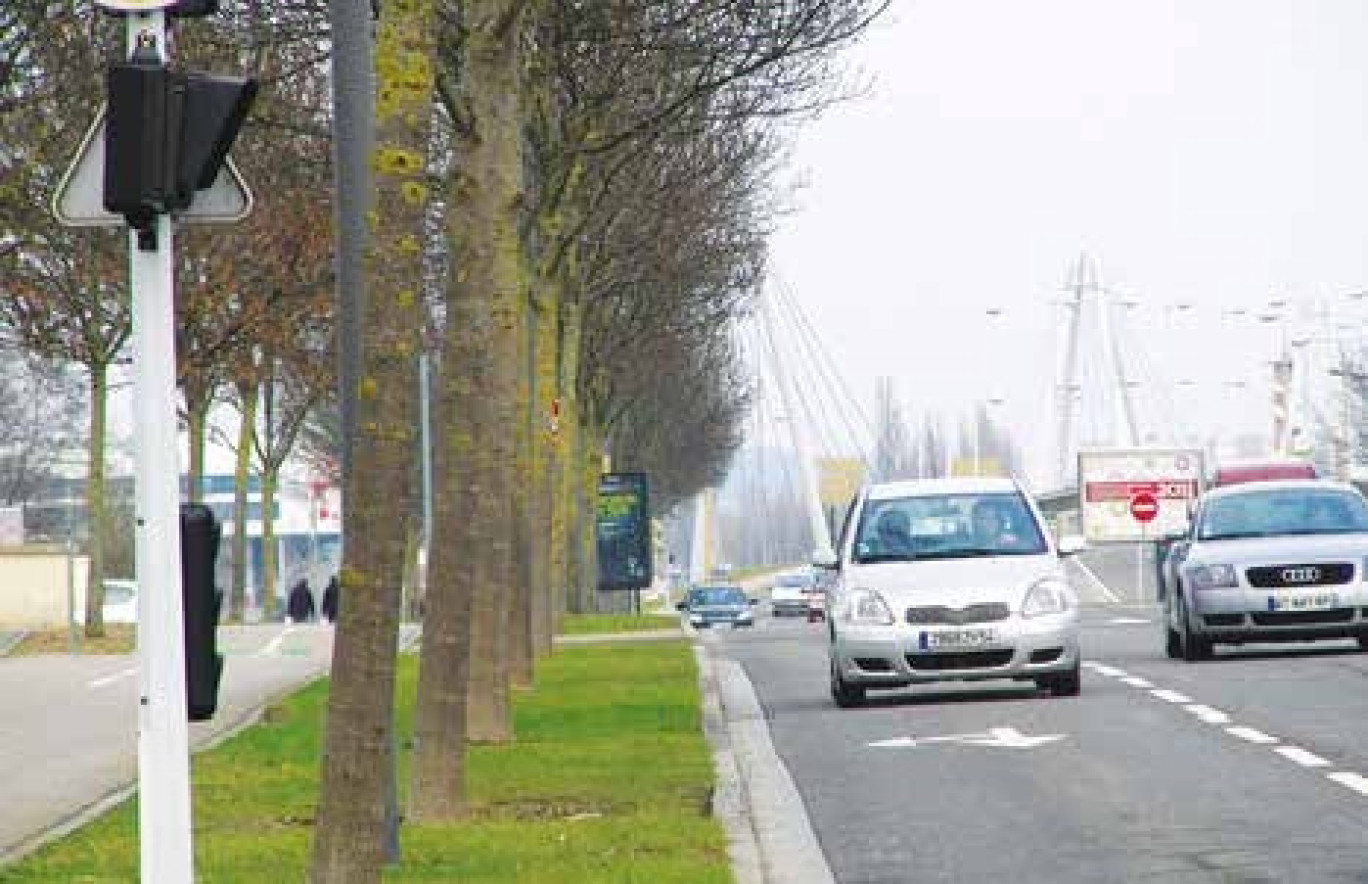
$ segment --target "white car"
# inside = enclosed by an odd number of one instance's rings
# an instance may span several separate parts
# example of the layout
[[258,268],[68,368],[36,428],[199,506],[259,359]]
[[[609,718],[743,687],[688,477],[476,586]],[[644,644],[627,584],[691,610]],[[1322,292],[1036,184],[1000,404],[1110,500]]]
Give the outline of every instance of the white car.
[[777,617],[791,614],[807,616],[809,609],[809,596],[814,587],[815,577],[811,574],[804,571],[777,575],[770,591],[771,613]]
[[1368,649],[1368,502],[1352,485],[1326,480],[1298,479],[1244,484],[1214,489],[1201,496],[1188,536],[1176,542],[1174,552],[1179,562],[1172,588],[1164,597],[1165,646],[1168,656],[1192,662],[1211,657],[1215,644],[1353,638]]
[[1082,539],[1070,538],[1056,548],[1033,501],[1014,480],[1003,478],[967,477],[874,484],[861,490],[847,514],[836,557],[814,563],[836,571],[828,601],[830,693],[838,706],[859,706],[869,689],[896,688],[921,683],[999,679],[1031,680],[1059,696],[1077,695],[1081,688],[1077,598],[1064,577],[1060,555],[1082,550]]

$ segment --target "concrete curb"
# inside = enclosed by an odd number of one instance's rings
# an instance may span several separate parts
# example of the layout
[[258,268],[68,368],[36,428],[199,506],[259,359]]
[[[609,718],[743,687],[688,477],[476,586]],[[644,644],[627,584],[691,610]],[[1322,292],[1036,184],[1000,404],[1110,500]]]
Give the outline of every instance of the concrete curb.
[[739,884],[834,884],[833,876],[805,812],[805,806],[788,771],[774,749],[767,724],[754,689],[738,662],[715,658],[704,642],[695,645],[703,691],[704,731],[713,747],[718,780],[713,810],[728,831],[733,868]]

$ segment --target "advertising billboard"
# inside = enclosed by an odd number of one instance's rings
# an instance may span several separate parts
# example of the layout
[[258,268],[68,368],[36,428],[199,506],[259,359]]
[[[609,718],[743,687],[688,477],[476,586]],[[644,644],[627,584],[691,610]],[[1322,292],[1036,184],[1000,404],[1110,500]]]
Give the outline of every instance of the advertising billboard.
[[607,473],[600,477],[597,501],[596,533],[598,568],[598,589],[603,590],[643,589],[652,584],[652,544],[647,475],[643,473]]
[[1192,449],[1118,448],[1079,451],[1079,505],[1083,534],[1092,543],[1144,542],[1157,540],[1187,530],[1192,508],[1203,486],[1204,471],[1201,451]]

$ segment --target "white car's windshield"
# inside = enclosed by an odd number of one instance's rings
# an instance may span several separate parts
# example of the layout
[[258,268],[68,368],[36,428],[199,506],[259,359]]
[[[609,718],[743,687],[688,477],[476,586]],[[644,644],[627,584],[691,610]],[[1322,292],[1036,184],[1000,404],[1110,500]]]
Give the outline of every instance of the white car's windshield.
[[1279,488],[1248,492],[1209,500],[1203,510],[1197,534],[1199,540],[1208,540],[1307,534],[1335,534],[1368,532],[1368,508],[1361,497],[1349,492],[1320,488]]
[[1047,552],[1047,544],[1027,504],[1020,493],[992,493],[932,495],[869,501],[861,515],[854,548],[854,561],[861,563],[1008,555],[1037,555]]

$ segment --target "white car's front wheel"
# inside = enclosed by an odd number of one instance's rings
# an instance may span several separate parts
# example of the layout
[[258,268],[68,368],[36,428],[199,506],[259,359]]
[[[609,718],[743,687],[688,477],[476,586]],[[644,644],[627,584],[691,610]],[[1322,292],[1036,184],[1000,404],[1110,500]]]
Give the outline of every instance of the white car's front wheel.
[[864,703],[866,696],[865,687],[846,681],[841,675],[834,656],[830,661],[829,669],[830,673],[830,692],[833,700],[839,708],[852,708],[860,706]]

